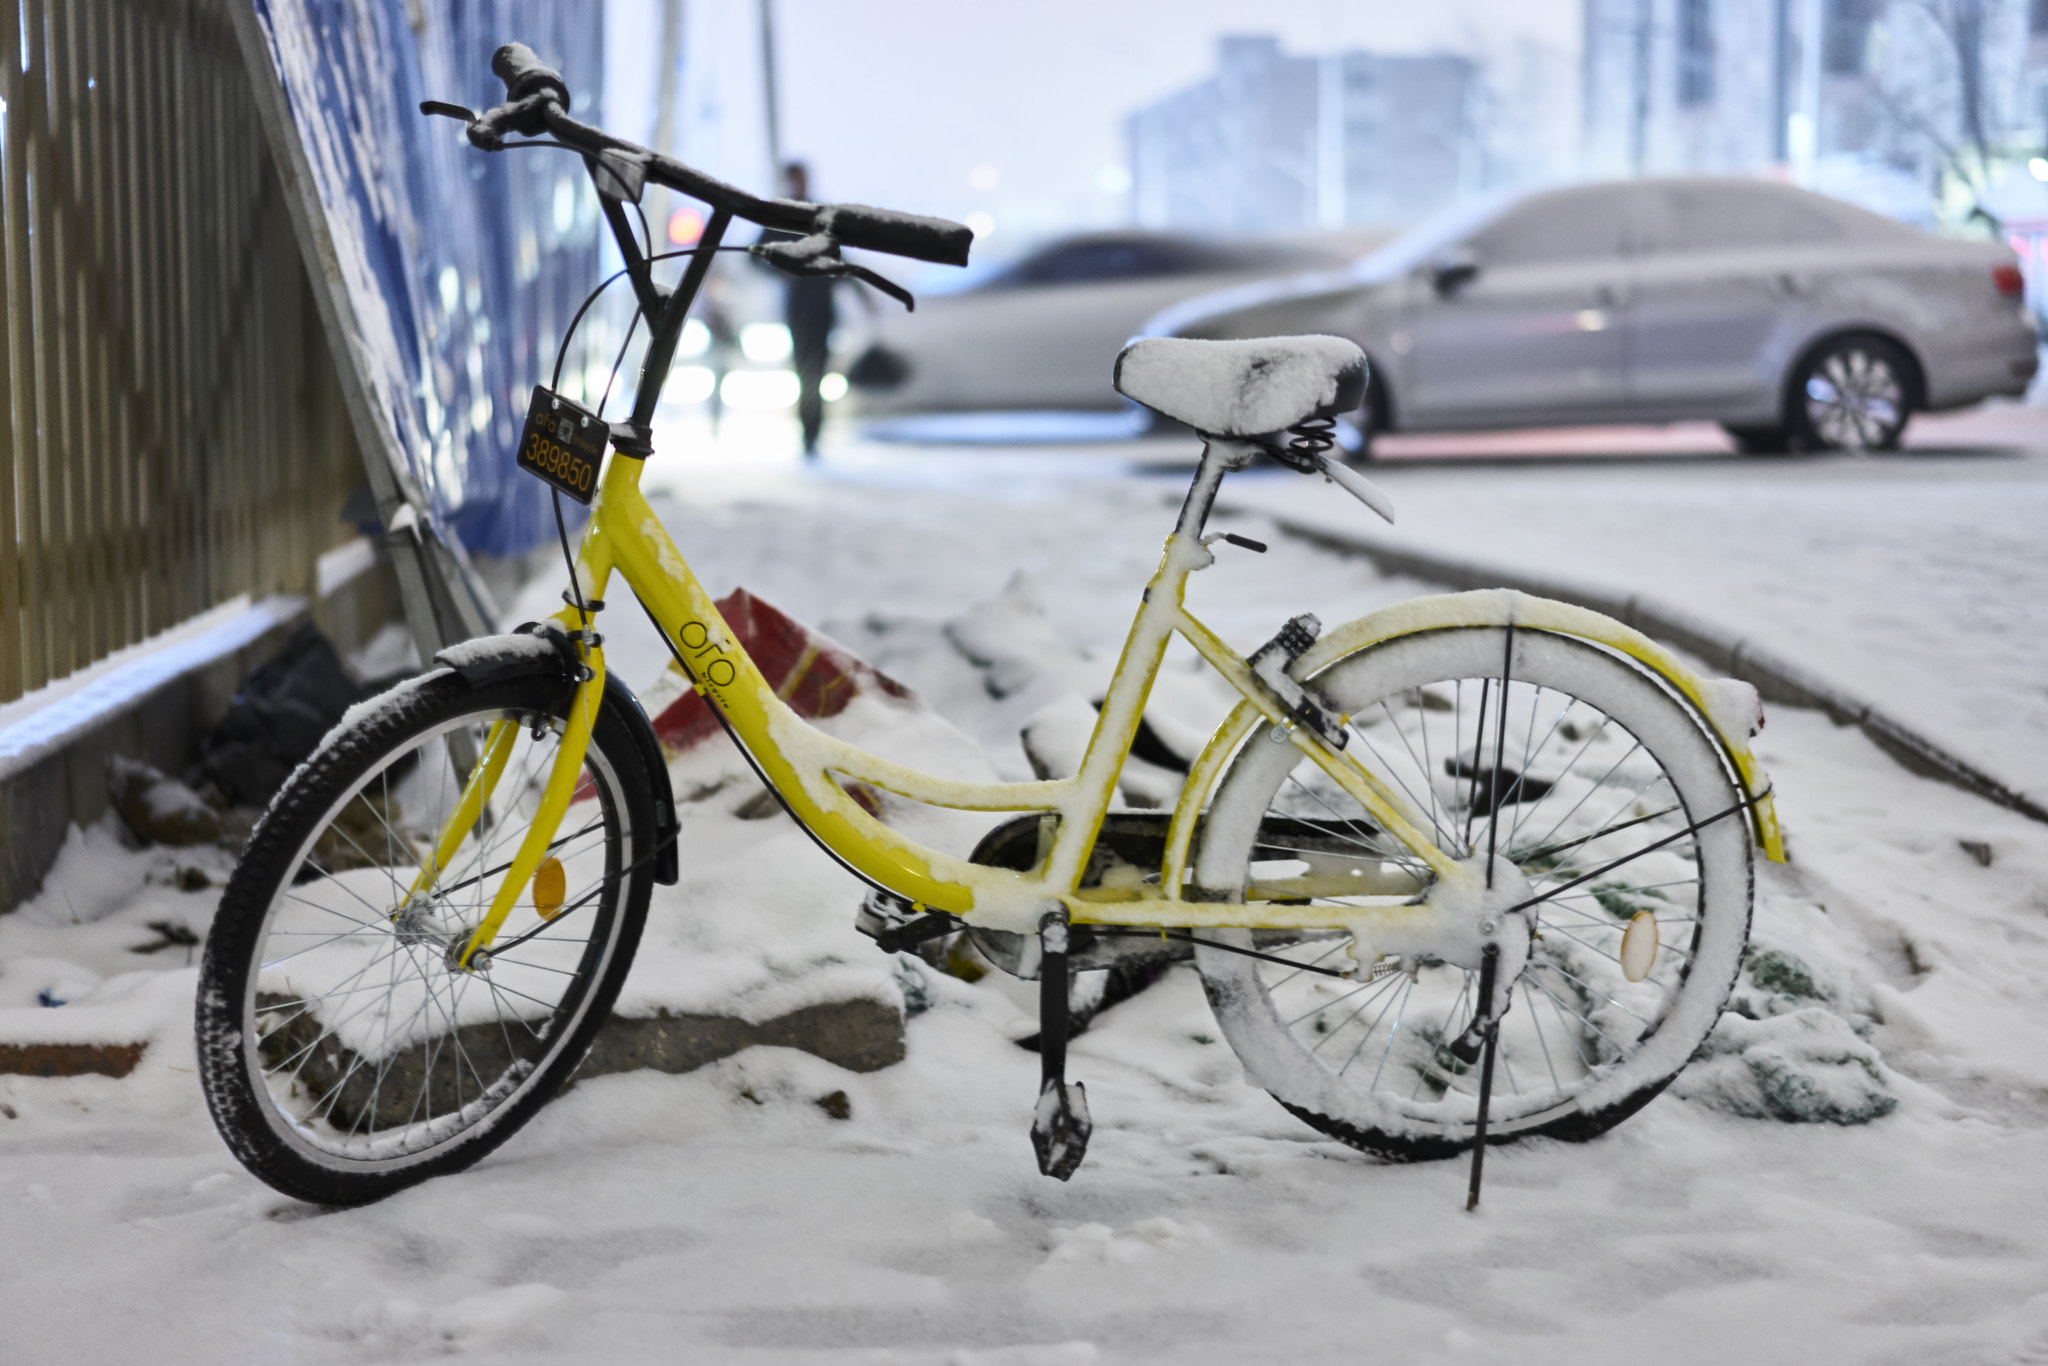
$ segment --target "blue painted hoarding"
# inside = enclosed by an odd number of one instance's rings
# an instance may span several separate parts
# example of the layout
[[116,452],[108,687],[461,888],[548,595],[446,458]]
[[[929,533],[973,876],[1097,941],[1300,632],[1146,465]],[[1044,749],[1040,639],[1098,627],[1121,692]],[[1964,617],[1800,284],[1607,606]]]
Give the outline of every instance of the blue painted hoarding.
[[352,306],[355,335],[345,338],[401,482],[441,535],[476,553],[519,555],[554,533],[545,486],[514,468],[515,446],[529,391],[554,363],[555,345],[600,270],[598,210],[581,165],[567,153],[529,150],[488,154],[469,147],[457,122],[418,114],[421,99],[440,99],[482,110],[504,99],[489,57],[505,41],[523,41],[565,76],[578,110],[597,105],[602,78],[603,6],[544,0],[252,0],[333,242],[333,269]]

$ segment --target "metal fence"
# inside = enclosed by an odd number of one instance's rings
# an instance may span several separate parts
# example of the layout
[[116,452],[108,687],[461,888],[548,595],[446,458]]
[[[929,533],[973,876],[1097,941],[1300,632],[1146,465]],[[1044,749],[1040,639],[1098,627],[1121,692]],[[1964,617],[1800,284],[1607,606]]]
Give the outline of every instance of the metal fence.
[[278,176],[252,102],[244,61],[222,0],[0,0],[0,247],[7,316],[0,340],[0,696],[3,703],[240,593],[310,592],[317,555],[355,534],[338,514],[363,473]]

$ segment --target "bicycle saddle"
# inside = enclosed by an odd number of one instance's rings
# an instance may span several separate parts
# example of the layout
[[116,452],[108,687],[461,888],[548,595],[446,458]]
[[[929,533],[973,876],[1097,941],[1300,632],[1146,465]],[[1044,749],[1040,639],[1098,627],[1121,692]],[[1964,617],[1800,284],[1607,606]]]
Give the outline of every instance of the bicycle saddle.
[[1367,369],[1364,353],[1352,341],[1330,336],[1298,336],[1226,341],[1151,337],[1130,343],[1118,356],[1113,383],[1118,392],[1153,410],[1211,436],[1245,439],[1278,433],[1308,419],[1333,416],[1357,408],[1364,400]]

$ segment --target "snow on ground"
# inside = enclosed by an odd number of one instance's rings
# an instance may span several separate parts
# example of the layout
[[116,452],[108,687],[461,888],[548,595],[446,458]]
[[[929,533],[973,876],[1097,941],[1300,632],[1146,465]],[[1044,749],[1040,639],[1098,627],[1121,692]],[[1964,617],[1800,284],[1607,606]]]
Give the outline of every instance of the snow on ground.
[[[1067,1186],[1037,1176],[1026,1135],[1038,1059],[1010,1044],[1018,1009],[1001,991],[932,977],[902,1065],[861,1076],[787,1050],[755,1049],[686,1077],[631,1073],[582,1082],[482,1166],[358,1211],[324,1212],[278,1197],[238,1169],[207,1127],[182,1016],[160,1012],[158,1042],[127,1080],[0,1077],[0,1337],[7,1360],[388,1362],[426,1359],[908,1363],[1645,1361],[2016,1362],[2048,1359],[2048,1058],[2038,1045],[2048,1027],[2048,829],[1897,768],[1856,731],[1779,707],[1762,739],[1796,862],[1761,869],[1755,934],[1782,970],[1745,990],[1800,987],[1788,1014],[1757,1008],[1787,1058],[1806,1019],[1875,1052],[1884,1117],[1853,1126],[1741,1118],[1744,1076],[1716,1062],[1594,1144],[1525,1143],[1490,1154],[1483,1210],[1463,1213],[1464,1165],[1387,1166],[1318,1137],[1244,1082],[1186,969],[1102,1017],[1073,1050],[1098,1126],[1088,1162]],[[820,473],[666,468],[668,524],[715,591],[741,584],[864,651],[959,724],[1000,773],[1022,772],[1015,728],[1034,710],[1101,677],[1172,517],[1183,479],[1097,453],[901,452],[841,447]],[[1871,546],[1938,499],[1886,469],[1815,462],[1773,470],[1390,471],[1389,483],[1414,534],[1477,535],[1503,559],[1570,540],[1507,539],[1531,506],[1573,510],[1616,547],[1737,592],[1731,565],[1787,556],[1787,580],[1830,607],[1934,611],[1939,594],[1888,598],[1795,537],[1797,513]],[[33,1010],[29,963],[68,962],[91,980],[141,966],[190,992],[181,949],[131,956],[151,919],[202,925],[216,892],[175,890],[176,870],[85,831],[38,901],[0,920],[0,1009]],[[656,923],[715,920],[728,948],[753,908],[739,857],[774,869],[771,925],[828,943],[888,966],[848,925],[858,893],[779,816],[741,824],[737,787],[690,806],[692,853],[710,881],[658,897]],[[1222,547],[1190,604],[1242,648],[1304,608],[1332,623],[1422,589],[1278,537],[1251,515],[1228,525],[1274,545],[1266,557]],[[2040,566],[2000,561],[1958,511],[1922,520],[1917,546],[1952,595],[1987,601]],[[641,683],[661,666],[659,648],[616,591],[607,627],[618,668]],[[2032,667],[1937,670],[2022,712]],[[1977,696],[1888,680],[1910,717]],[[1184,663],[1169,674],[1180,715],[1215,703]],[[1930,618],[1925,653],[1972,648],[1969,634]],[[851,1100],[845,1121],[814,1103],[835,1090]],[[1817,633],[1817,669],[1842,660]]]

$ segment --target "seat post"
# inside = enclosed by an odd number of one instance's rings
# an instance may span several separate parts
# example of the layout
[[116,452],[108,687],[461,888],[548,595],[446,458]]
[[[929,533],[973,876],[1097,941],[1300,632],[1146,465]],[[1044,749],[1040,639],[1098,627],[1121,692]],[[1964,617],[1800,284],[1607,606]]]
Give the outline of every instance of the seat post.
[[1260,447],[1253,442],[1204,434],[1203,454],[1175,528],[1176,539],[1199,540],[1226,473],[1245,468],[1259,454]]

